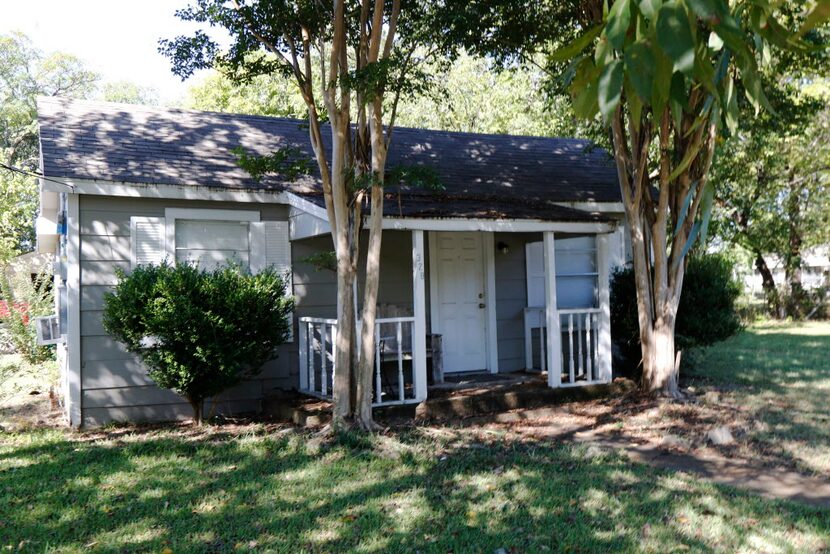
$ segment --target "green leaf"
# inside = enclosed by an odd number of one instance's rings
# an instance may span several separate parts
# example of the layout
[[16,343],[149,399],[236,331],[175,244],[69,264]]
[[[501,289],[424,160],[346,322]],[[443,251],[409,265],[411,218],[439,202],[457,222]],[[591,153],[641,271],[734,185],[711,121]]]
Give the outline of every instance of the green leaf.
[[[716,84],[720,82],[726,75],[728,70],[730,58],[730,53],[728,50],[724,50],[719,57],[715,75],[714,79]],[[714,33],[712,36],[716,36]]]
[[807,16],[799,31],[798,35],[802,36],[811,30],[830,18],[830,0],[818,0],[817,4]]
[[640,0],[638,5],[640,12],[646,18],[652,21],[654,21],[659,10],[662,4],[662,0]]
[[626,78],[624,86],[624,90],[626,97],[631,120],[635,130],[639,131],[641,124],[641,119],[643,107],[643,102],[637,92],[632,89],[631,80]]
[[573,98],[573,107],[575,115],[580,118],[589,119],[593,118],[599,110],[598,106],[597,79],[600,71],[589,57],[585,57],[576,67],[575,76],[570,88]]
[[622,50],[626,35],[629,28],[631,17],[630,0],[616,0],[610,10],[605,30],[605,34],[612,46],[617,50]]
[[626,48],[624,56],[627,74],[634,89],[641,99],[646,103],[651,102],[655,65],[654,55],[651,46],[645,42],[639,41],[632,44]]
[[657,39],[660,46],[669,56],[673,62],[675,70],[688,74],[692,72],[694,66],[695,46],[691,28],[689,18],[682,5],[675,0],[663,5],[659,10],[657,22]]
[[705,243],[713,211],[715,191],[713,181],[708,180],[702,192],[703,195],[700,208],[702,216],[702,221],[701,225],[700,238],[701,243]]
[[695,222],[693,225],[688,238],[683,248],[679,257],[673,261],[673,267],[676,267],[686,256],[691,248],[694,244],[700,231],[700,222]]
[[580,53],[586,48],[599,36],[603,29],[603,25],[600,24],[593,27],[569,43],[556,50],[549,55],[550,60],[556,62],[563,62],[568,61]]
[[681,126],[683,112],[687,102],[686,85],[685,78],[682,73],[674,73],[672,77],[670,92],[670,104],[676,128],[680,130]]
[[662,50],[658,48],[653,50],[655,64],[654,67],[654,73],[651,102],[653,113],[657,116],[662,113],[669,99],[672,77],[672,62]]
[[732,78],[730,74],[725,84],[725,90],[724,94],[725,106],[724,116],[727,127],[732,135],[736,134],[739,114],[739,109],[737,101],[737,92]]
[[603,117],[608,120],[616,109],[619,103],[621,95],[623,82],[623,62],[618,59],[614,59],[602,69],[598,83],[598,99],[599,109]]
[[712,20],[721,20],[728,16],[729,12],[728,7],[722,0],[687,0],[687,3],[695,14],[703,19]]
[[712,215],[714,203],[714,186],[712,181],[708,181],[700,194],[703,194],[700,206],[701,220],[695,222],[679,257],[672,262],[675,267],[683,259],[699,237],[701,243],[705,243]]
[[673,170],[668,179],[669,183],[673,181],[690,166],[700,151],[702,145],[696,145],[696,146],[688,148],[683,158],[678,166]]
[[680,230],[688,212],[688,210],[691,204],[698,181],[695,181],[690,188],[687,194],[680,211],[676,218],[677,222],[674,231],[673,236],[676,237]]

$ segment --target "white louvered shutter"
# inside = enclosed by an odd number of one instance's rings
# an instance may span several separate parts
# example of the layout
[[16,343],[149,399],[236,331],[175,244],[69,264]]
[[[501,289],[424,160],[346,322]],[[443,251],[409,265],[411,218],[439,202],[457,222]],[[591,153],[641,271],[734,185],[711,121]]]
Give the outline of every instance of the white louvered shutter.
[[[264,222],[254,222],[250,223],[251,270],[253,274],[272,266],[286,278],[286,291],[287,295],[293,295],[293,281],[291,271],[291,248],[289,232],[289,221],[266,221]],[[293,314],[289,315],[292,323],[290,327],[292,331],[289,341],[293,341]]]
[[135,216],[130,218],[131,242],[131,268],[138,265],[159,264],[164,260],[166,255],[165,244],[165,217],[160,217]]

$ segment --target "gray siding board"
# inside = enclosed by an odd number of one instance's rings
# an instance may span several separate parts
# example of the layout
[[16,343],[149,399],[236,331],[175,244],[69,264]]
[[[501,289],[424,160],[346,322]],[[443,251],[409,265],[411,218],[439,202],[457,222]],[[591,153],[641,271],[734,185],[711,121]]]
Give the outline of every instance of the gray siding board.
[[107,292],[112,292],[113,286],[87,285],[81,286],[80,301],[80,307],[81,311],[99,311],[104,309],[104,297]]
[[[161,388],[152,383],[148,385],[93,389],[84,390],[84,408],[103,408],[176,404],[182,402],[182,397],[170,390]],[[263,391],[261,381],[247,381],[224,392],[208,402],[214,401],[218,404],[230,402],[261,399]]]
[[[147,213],[136,210],[132,213],[115,212],[102,210],[91,210],[82,208],[80,219],[80,230],[81,236],[115,236],[130,237],[130,217],[134,215],[137,216],[146,216],[159,215],[154,212]],[[84,196],[84,205],[88,201]]]
[[134,356],[126,351],[122,344],[109,336],[92,336],[81,338],[81,351],[82,363],[90,361],[123,360],[132,358]]
[[114,422],[138,422],[161,421],[178,421],[192,418],[192,410],[185,401],[174,404],[129,407],[109,408],[83,408],[83,425],[88,426],[99,426]]
[[[97,407],[84,409],[84,426],[98,426],[116,422],[178,421],[190,419],[192,415],[192,410],[188,403],[181,401],[174,404],[160,404],[141,406],[117,407]],[[261,408],[261,400],[220,401],[217,407],[217,413],[228,415],[258,412]],[[208,401],[205,405],[205,413],[210,413],[213,405]]]
[[103,326],[102,317],[103,311],[81,311],[81,336],[85,337],[98,336],[108,336]]
[[80,261],[81,273],[80,271],[81,286],[92,285],[101,285],[112,286],[117,284],[117,270],[119,269],[125,272],[130,270],[130,261],[123,261],[109,260],[107,261]]
[[84,362],[83,373],[83,381],[82,385],[84,389],[114,388],[123,387],[146,386],[153,385],[153,381],[147,376],[146,369],[140,361],[134,357],[116,360],[92,360]]
[[[123,359],[89,360],[84,363],[83,376],[83,386],[84,390],[103,389],[116,389],[128,387],[135,387],[156,386],[147,374],[145,366],[133,355]],[[291,379],[292,373],[289,364],[289,356],[284,355],[266,363],[259,374],[245,383],[257,383],[256,387],[257,395],[272,388],[261,383],[274,383],[274,386],[284,385],[286,381]],[[240,395],[229,391],[231,399]],[[240,390],[245,390],[243,384]],[[246,398],[252,396],[248,394]]]
[[158,405],[165,404],[176,404],[182,402],[182,397],[169,390],[160,388],[155,385],[134,386],[115,388],[85,390],[83,394],[83,408],[122,407]]
[[125,236],[105,235],[85,235],[81,244],[80,257],[81,261],[130,261],[131,249],[129,235]]

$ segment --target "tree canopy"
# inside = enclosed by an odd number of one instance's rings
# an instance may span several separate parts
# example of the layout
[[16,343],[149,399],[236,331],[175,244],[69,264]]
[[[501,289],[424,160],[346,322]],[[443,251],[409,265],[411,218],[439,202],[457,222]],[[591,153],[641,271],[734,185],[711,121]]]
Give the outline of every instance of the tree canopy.
[[[46,54],[37,49],[26,36],[18,33],[0,36],[0,163],[32,172],[38,168],[39,150],[36,105],[37,96],[87,97],[94,92],[99,77],[93,72],[89,71],[77,57],[61,53]],[[34,218],[39,200],[36,180],[31,177],[0,168],[0,261],[32,249],[34,245]]]

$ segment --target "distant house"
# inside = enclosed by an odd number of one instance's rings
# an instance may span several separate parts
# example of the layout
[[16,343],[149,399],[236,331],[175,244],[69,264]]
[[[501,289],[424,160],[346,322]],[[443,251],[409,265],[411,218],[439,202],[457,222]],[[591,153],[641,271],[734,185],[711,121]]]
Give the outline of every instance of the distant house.
[[[805,290],[814,290],[830,284],[830,246],[821,246],[809,249],[802,254],[802,284]],[[764,256],[773,276],[774,281],[777,286],[786,284],[786,278],[784,260],[774,255]],[[759,299],[764,297],[762,277],[756,270],[744,277],[744,287],[749,294]]]
[[[319,179],[312,175],[293,183],[272,177],[256,183],[236,165],[231,149],[239,145],[264,154],[291,144],[310,156],[306,126],[297,120],[76,101],[48,98],[38,102],[43,175],[38,240],[39,250],[58,255],[58,289],[66,309],[62,371],[68,418],[73,426],[102,424],[111,421],[165,420],[189,416],[189,406],[178,396],[153,385],[139,361],[105,333],[101,321],[103,297],[116,281],[116,270],[164,260],[195,260],[208,267],[234,257],[255,272],[270,264],[291,272],[296,305],[293,342],[283,346],[259,376],[216,400],[220,411],[256,410],[264,396],[276,389],[293,389],[324,398],[331,394],[332,336],[336,329],[336,275],[309,262],[309,256],[333,250]],[[527,369],[546,370],[550,387],[608,382],[611,378],[609,272],[626,260],[621,199],[615,169],[606,152],[581,140],[473,134],[398,128],[395,133],[388,165],[421,164],[434,168],[446,188],[440,193],[392,186],[385,203],[375,388],[376,405],[420,402],[429,395],[430,363],[439,334],[444,372],[513,372]]]

